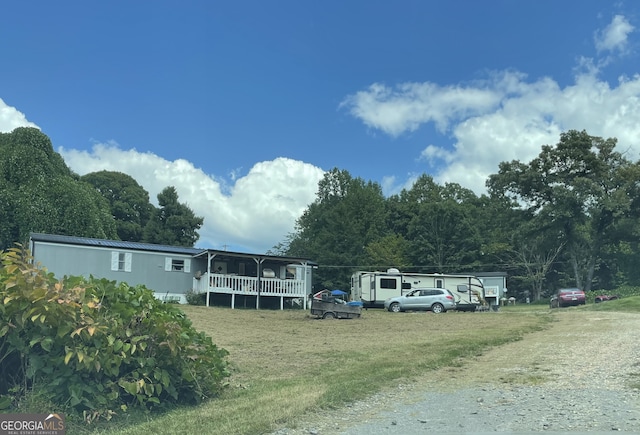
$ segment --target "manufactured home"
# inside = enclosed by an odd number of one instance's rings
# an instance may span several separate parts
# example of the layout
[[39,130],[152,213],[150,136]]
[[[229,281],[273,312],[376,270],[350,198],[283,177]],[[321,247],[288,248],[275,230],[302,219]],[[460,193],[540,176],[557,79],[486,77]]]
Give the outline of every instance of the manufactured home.
[[355,272],[351,278],[351,300],[362,300],[365,307],[383,307],[385,299],[403,295],[414,289],[425,288],[443,288],[451,291],[458,303],[469,304],[487,305],[488,303],[485,299],[485,290],[482,282],[476,275],[450,274],[435,274],[401,273],[398,269],[392,268],[384,272],[380,271],[375,272],[363,271]]
[[496,272],[478,272],[474,275],[483,283],[484,291],[484,297],[489,305],[503,305],[508,298],[507,279],[507,273],[498,271]]
[[190,292],[203,295],[207,306],[214,305],[249,308],[264,308],[307,307],[307,296],[312,293],[312,270],[318,266],[309,259],[162,245],[36,233],[31,233],[30,250],[35,261],[59,278],[66,276],[79,276],[103,278],[132,285],[143,285],[153,291],[156,297],[165,301],[186,303],[186,295]]

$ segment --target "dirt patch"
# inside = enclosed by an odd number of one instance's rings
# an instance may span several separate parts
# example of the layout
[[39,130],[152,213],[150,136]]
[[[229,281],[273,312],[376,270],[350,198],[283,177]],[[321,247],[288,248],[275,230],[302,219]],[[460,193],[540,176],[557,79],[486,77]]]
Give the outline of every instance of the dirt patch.
[[640,353],[640,315],[627,313],[593,312],[570,308],[556,311],[556,320],[548,330],[527,334],[524,339],[501,346],[465,362],[462,367],[440,369],[410,384],[397,385],[364,401],[355,403],[343,413],[313,415],[295,429],[283,428],[276,434],[345,434],[354,435],[383,433],[404,434],[422,433],[426,431],[458,433],[560,431],[564,432],[625,431],[640,433]]
[[561,309],[556,314],[557,321],[547,330],[529,334],[523,339],[491,350],[475,359],[462,370],[443,370],[451,374],[441,388],[483,385],[487,383],[500,384],[523,384],[544,385],[548,388],[561,389],[594,386],[604,389],[622,389],[633,385],[640,370],[640,339],[640,315],[628,313],[600,312],[596,313],[573,309]]

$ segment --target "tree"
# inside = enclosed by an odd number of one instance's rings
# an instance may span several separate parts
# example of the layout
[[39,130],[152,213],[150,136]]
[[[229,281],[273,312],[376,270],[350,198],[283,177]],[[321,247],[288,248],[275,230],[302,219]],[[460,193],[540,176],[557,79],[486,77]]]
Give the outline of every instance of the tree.
[[367,264],[382,270],[393,267],[403,270],[411,264],[408,259],[409,243],[400,234],[389,234],[371,242],[367,245],[365,250],[367,255]]
[[192,247],[199,238],[197,230],[201,228],[204,220],[202,217],[197,217],[191,209],[185,204],[181,204],[178,200],[178,195],[174,186],[167,187],[157,196],[160,207],[154,211],[144,230],[144,242],[151,243],[178,246]]
[[441,273],[458,272],[462,269],[469,270],[480,252],[480,242],[468,210],[461,206],[448,201],[422,205],[409,223],[408,232],[408,239],[410,240],[412,265],[420,271],[431,271]]
[[412,269],[422,272],[458,272],[462,269],[470,270],[480,255],[481,241],[475,220],[475,212],[477,198],[473,192],[454,183],[448,183],[443,186],[437,185],[430,176],[423,174],[416,181],[412,187],[391,198],[389,206],[389,223],[394,232],[402,235],[408,242],[408,259]]
[[544,287],[549,272],[563,250],[564,242],[558,240],[558,236],[544,231],[545,224],[538,217],[532,217],[511,233],[511,249],[504,254],[508,262],[513,265],[517,272],[513,278],[528,287],[523,296],[529,296],[535,301],[539,300],[544,292]]
[[108,205],[96,191],[78,180],[78,176],[67,167],[59,154],[55,153],[48,137],[38,129],[21,127],[10,133],[0,133],[0,248],[5,249],[17,242],[26,243],[31,232],[42,232],[67,235],[102,238],[116,238],[115,225],[109,211]]
[[149,193],[132,177],[121,172],[105,171],[100,171],[83,175],[80,179],[90,184],[109,202],[112,215],[115,221],[117,233],[120,240],[138,242],[142,240],[144,229],[154,209],[149,200]]
[[312,258],[321,265],[314,277],[318,285],[324,288],[347,288],[350,284],[350,276],[353,270],[366,264],[368,260],[366,250],[368,245],[384,235],[385,228],[384,209],[384,198],[381,187],[377,183],[366,182],[360,178],[354,178],[346,171],[335,168],[326,173],[318,185],[318,191],[316,199],[297,221],[295,234],[290,241],[288,247],[288,255]]
[[[560,234],[559,244],[564,243],[575,285],[587,291],[591,289],[596,269],[606,245],[617,242],[620,232],[616,229],[632,215],[637,216],[640,189],[637,184],[640,174],[638,163],[633,163],[614,150],[617,142],[614,138],[605,139],[588,135],[585,131],[572,130],[561,134],[559,143],[555,146],[544,145],[539,156],[527,164],[516,161],[500,163],[498,174],[490,176],[487,185],[492,195],[504,195],[545,222],[550,232]],[[630,234],[625,237],[638,238]]]

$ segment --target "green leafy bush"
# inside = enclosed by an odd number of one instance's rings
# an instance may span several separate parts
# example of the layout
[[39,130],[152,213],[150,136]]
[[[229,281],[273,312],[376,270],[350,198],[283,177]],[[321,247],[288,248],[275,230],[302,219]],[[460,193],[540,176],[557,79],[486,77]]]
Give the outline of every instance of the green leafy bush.
[[227,376],[227,351],[216,346],[208,336],[195,330],[190,322],[177,307],[159,302],[147,288],[95,278],[69,277],[61,280],[33,265],[29,253],[18,247],[1,253],[0,287],[0,403],[14,401],[34,390],[49,397],[52,402],[91,415],[111,415],[114,409],[126,410],[130,407],[157,408],[175,404],[198,403],[219,393]]
[[189,305],[203,306],[206,305],[206,294],[204,293],[197,293],[192,290],[188,290],[185,294],[185,297]]

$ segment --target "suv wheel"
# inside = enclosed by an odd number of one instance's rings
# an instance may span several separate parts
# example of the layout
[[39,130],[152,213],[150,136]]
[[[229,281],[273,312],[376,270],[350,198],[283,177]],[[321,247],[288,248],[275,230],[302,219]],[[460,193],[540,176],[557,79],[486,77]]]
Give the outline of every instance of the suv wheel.
[[401,311],[399,303],[395,302],[389,306],[389,311],[396,313]]
[[432,305],[431,310],[433,313],[438,314],[444,312],[444,308],[442,304],[438,303],[436,303]]

